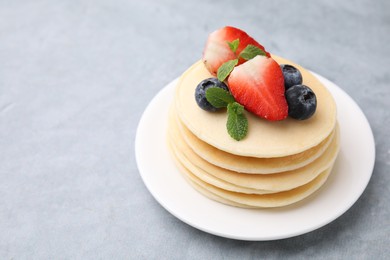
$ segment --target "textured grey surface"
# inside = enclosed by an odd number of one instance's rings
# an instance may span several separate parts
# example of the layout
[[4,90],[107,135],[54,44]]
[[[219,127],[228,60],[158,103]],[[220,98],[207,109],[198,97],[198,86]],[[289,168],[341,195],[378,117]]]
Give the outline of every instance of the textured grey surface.
[[[48,1],[0,1],[0,259],[82,259],[87,258],[202,259],[301,258],[305,257],[324,258],[384,259],[390,257],[390,189],[390,120],[390,69],[390,2],[385,0],[375,1],[206,1],[151,1]],[[364,194],[352,208],[337,220],[318,230],[298,237],[272,242],[244,242],[217,237],[197,230],[181,222],[162,208],[148,192],[139,175],[134,156],[134,141],[137,124],[146,105],[159,90],[199,58],[208,32],[228,24],[245,29],[272,52],[293,60],[335,82],[357,102],[367,116],[375,135],[377,156],[373,176]]]

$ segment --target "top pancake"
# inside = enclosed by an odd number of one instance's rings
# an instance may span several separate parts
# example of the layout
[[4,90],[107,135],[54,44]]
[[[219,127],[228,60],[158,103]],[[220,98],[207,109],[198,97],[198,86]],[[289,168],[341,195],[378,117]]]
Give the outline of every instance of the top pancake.
[[198,107],[194,96],[196,87],[202,80],[213,76],[206,69],[202,62],[199,61],[189,68],[179,79],[176,89],[175,98],[176,110],[181,120],[193,134],[205,142],[223,151],[237,155],[264,158],[279,157],[286,156],[302,152],[317,145],[327,137],[331,133],[335,126],[336,120],[336,106],[333,98],[329,92],[315,76],[302,67],[292,62],[273,55],[272,57],[280,64],[289,64],[298,68],[302,74],[303,78],[303,84],[307,85],[315,92],[317,99],[317,109],[314,115],[310,118],[306,120],[297,120],[290,118],[280,121],[268,121],[258,117],[248,112],[245,112],[248,119],[248,134],[243,140],[237,141],[230,137],[226,129],[227,113],[224,111],[213,113],[205,111]]

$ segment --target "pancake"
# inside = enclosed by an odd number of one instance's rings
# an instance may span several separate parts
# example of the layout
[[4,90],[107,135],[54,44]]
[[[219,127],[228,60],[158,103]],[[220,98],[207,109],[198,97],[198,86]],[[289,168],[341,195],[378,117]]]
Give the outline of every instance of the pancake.
[[221,168],[212,164],[198,156],[186,143],[181,135],[176,133],[173,126],[170,131],[171,142],[177,158],[181,163],[197,177],[210,184],[221,188],[227,190],[251,194],[262,194],[278,192],[292,189],[303,185],[311,181],[315,178],[323,171],[331,166],[334,162],[337,156],[339,145],[339,134],[338,127],[332,142],[323,154],[313,162],[301,168],[289,171],[272,174],[248,174],[235,172]]
[[332,96],[316,77],[300,66],[292,62],[276,56],[272,57],[280,64],[290,64],[296,67],[301,71],[303,78],[303,83],[313,89],[317,97],[317,109],[314,115],[310,119],[304,120],[296,120],[289,118],[281,121],[271,122],[260,118],[250,113],[245,112],[248,119],[249,128],[247,136],[242,141],[236,141],[229,136],[226,129],[227,114],[223,111],[215,113],[206,112],[197,106],[194,96],[194,92],[197,85],[201,80],[212,76],[206,69],[201,60],[192,66],[180,77],[176,88],[175,99],[176,110],[180,119],[187,128],[199,139],[225,152],[237,155],[263,158],[282,157],[300,153],[318,145],[328,137],[334,129],[336,122],[336,107]]
[[229,191],[219,188],[202,181],[194,175],[175,158],[176,163],[180,170],[180,171],[191,184],[194,183],[202,188],[202,190],[206,190],[207,193],[202,192],[203,194],[212,193],[213,197],[207,196],[213,200],[216,196],[223,199],[225,204],[241,207],[269,208],[286,206],[302,200],[310,195],[320,188],[325,182],[331,171],[332,167],[328,168],[312,181],[304,185],[294,189],[277,193],[257,195],[259,194],[247,194]]
[[[227,205],[244,208],[255,208],[250,206],[249,206],[231,201],[218,196],[199,185],[195,182],[191,181],[191,179],[185,174],[183,173],[188,170],[173,156],[175,159],[174,162],[175,160],[176,165],[180,171],[181,174],[190,185],[197,191],[201,194],[210,199]],[[171,151],[172,155],[173,155],[172,150]]]
[[202,194],[206,197],[208,197],[208,198],[221,203],[232,206],[244,208],[256,208],[254,207],[253,207],[238,203],[222,198],[210,192],[206,189],[187,178],[186,178],[188,183],[196,190]]
[[269,158],[260,158],[243,156],[239,156],[222,151],[206,143],[199,139],[181,123],[177,117],[175,122],[170,122],[170,125],[175,132],[178,127],[179,131],[177,135],[181,134],[186,142],[198,156],[211,163],[217,166],[228,170],[250,174],[271,174],[280,172],[289,171],[303,167],[321,156],[328,147],[331,142],[335,132],[333,130],[330,135],[318,145],[300,153],[283,157]]
[[270,191],[258,189],[249,188],[235,185],[235,184],[225,181],[220,178],[216,178],[215,176],[200,168],[191,163],[189,159],[185,155],[184,157],[183,151],[178,147],[181,145],[176,145],[176,139],[171,133],[171,135],[168,141],[173,154],[178,162],[190,171],[190,172],[203,181],[219,188],[231,191],[250,194],[264,194],[273,193],[276,191]]

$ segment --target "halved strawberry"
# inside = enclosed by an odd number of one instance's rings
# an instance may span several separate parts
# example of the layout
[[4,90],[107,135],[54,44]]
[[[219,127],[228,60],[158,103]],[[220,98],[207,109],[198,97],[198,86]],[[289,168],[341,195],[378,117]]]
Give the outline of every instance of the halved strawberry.
[[285,119],[288,115],[288,105],[284,94],[285,92],[283,74],[280,67],[277,62],[270,58],[263,56],[256,56],[256,57],[234,68],[228,79],[228,86],[232,94],[238,103],[244,106],[245,109],[261,117],[272,121]]
[[[224,63],[230,60],[238,58],[232,51],[226,41],[231,42],[239,38],[240,42],[238,48],[236,52],[237,56],[248,44],[254,45],[266,52],[267,56],[270,57],[269,53],[265,51],[264,47],[257,42],[245,32],[237,28],[227,26],[215,31],[209,35],[207,42],[203,51],[203,55],[202,59],[206,67],[212,75],[216,75],[219,67]],[[241,64],[245,62],[241,57],[238,64]]]

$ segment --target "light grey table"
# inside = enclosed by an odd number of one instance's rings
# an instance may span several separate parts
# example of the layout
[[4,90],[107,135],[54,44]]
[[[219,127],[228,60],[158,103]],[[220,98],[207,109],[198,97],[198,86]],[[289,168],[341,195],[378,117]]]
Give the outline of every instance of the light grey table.
[[[0,259],[217,259],[290,258],[381,259],[390,258],[390,171],[390,86],[390,12],[390,2],[385,0],[373,1],[205,1],[151,1],[86,1],[5,1],[0,1]],[[136,127],[144,109],[157,92],[199,58],[208,33],[227,24],[243,28],[274,53],[295,61],[335,82],[357,102],[367,116],[375,135],[377,156],[373,176],[365,192],[351,209],[335,221],[318,230],[290,239],[266,242],[248,242],[231,240],[204,233],[179,221],[157,203],[142,182],[134,159],[134,143]]]

